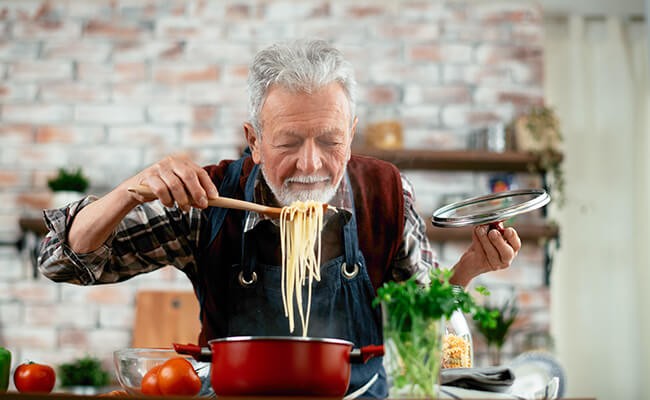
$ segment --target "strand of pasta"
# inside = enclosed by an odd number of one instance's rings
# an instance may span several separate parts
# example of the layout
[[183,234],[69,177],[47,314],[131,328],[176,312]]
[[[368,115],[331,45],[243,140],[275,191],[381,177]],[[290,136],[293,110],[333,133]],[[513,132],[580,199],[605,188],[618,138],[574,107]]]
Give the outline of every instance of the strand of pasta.
[[[280,218],[280,230],[282,259],[281,290],[285,316],[289,319],[290,332],[294,331],[295,324],[294,319],[294,295],[297,306],[302,328],[302,336],[307,336],[309,318],[311,310],[312,285],[314,279],[320,282],[321,238],[321,233],[323,221],[323,210],[322,203],[311,201],[306,202],[295,202],[287,207],[283,207]],[[307,311],[303,312],[303,297],[302,288],[306,283],[308,287],[307,300]]]

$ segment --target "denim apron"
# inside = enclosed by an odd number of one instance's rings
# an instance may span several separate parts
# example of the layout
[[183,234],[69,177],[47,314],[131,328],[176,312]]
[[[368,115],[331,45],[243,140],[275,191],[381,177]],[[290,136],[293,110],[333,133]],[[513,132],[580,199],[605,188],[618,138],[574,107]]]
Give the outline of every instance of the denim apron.
[[[353,342],[355,347],[382,344],[381,311],[371,305],[375,292],[368,275],[364,258],[359,249],[355,216],[347,217],[342,212],[332,218],[340,218],[344,253],[321,264],[321,282],[313,280],[312,289],[311,309],[308,334],[313,337],[339,338]],[[222,331],[229,336],[278,336],[301,335],[302,331],[294,299],[295,329],[290,335],[288,319],[284,315],[280,285],[282,268],[278,265],[268,265],[258,261],[257,239],[242,226],[241,251],[240,263],[231,266],[228,275],[228,304],[224,305],[227,321],[217,322],[226,325]],[[383,357],[371,358],[366,364],[352,364],[348,395],[376,398],[386,398],[388,393],[386,376],[382,363]],[[230,164],[219,190],[221,196],[233,197],[238,185],[244,157]],[[211,233],[210,243],[214,240],[226,216],[227,208],[209,208],[206,214]],[[259,172],[259,165],[255,165],[248,178],[245,187],[245,201],[253,201],[256,177]],[[243,225],[248,217],[248,211],[242,220]],[[202,296],[198,299],[203,307]],[[306,300],[306,289],[302,296]]]

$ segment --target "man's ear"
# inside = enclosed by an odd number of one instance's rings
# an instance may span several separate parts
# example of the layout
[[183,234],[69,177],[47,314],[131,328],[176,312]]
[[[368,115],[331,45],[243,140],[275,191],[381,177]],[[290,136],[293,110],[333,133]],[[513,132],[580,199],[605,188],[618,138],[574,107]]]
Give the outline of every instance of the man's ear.
[[252,158],[255,164],[259,164],[261,161],[261,141],[255,130],[251,124],[245,122],[243,126],[244,127],[245,135],[247,142],[252,154]]
[[350,139],[350,143],[352,143],[356,129],[356,128],[358,121],[358,117],[355,116],[353,122],[353,124],[351,130]]
[[350,131],[350,138],[348,150],[347,160],[349,161],[351,157],[351,150],[352,144],[358,121],[358,117],[355,116],[354,118],[352,127]]

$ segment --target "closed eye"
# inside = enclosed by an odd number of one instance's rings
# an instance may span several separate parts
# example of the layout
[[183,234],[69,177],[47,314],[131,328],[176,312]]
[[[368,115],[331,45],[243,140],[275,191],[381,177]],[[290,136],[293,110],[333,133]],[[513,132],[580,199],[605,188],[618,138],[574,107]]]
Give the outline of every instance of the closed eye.
[[276,145],[276,147],[281,148],[291,148],[299,146],[299,142],[289,142],[285,143],[281,143]]
[[327,137],[323,137],[319,139],[318,138],[318,142],[324,145],[329,146],[335,146],[343,144],[341,141],[335,138]]

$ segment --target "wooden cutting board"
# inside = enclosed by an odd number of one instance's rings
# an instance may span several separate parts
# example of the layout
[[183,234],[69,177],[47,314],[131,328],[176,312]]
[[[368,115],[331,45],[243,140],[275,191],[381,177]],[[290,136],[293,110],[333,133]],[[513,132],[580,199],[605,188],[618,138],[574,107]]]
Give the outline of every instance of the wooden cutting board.
[[197,343],[201,327],[199,319],[199,305],[194,293],[190,291],[174,291],[153,290],[149,291],[139,291],[136,296],[135,325],[134,324],[132,347],[171,347],[173,343]]

